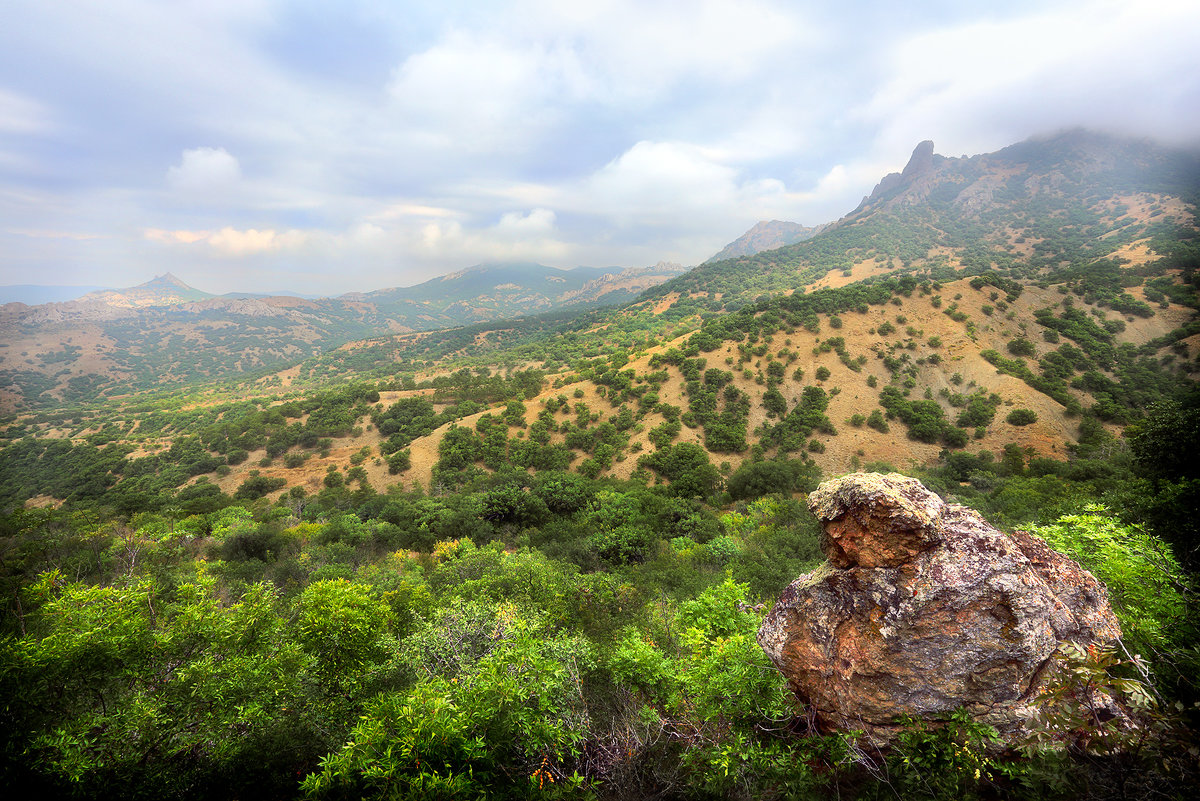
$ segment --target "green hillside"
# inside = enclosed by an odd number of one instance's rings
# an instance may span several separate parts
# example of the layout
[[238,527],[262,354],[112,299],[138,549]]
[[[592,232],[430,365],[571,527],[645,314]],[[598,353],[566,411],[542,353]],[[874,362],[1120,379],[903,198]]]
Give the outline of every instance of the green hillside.
[[668,264],[630,270],[589,268],[564,270],[533,264],[485,264],[410,287],[313,299],[233,294],[217,297],[195,289],[169,274],[133,288],[93,293],[75,301],[32,307],[13,305],[0,310],[0,410],[46,408],[153,389],[200,383],[285,367],[307,357],[320,355],[348,342],[384,333],[441,329],[562,308],[583,309],[626,302],[646,288],[681,271]]
[[[104,323],[144,360],[86,386],[45,367],[80,359],[80,342],[59,342],[16,380],[27,406],[0,420],[0,685],[0,776],[50,797],[557,798],[978,798],[1185,797],[1200,778],[1190,755],[1200,656],[1195,618],[1200,437],[1200,234],[1197,155],[1076,132],[966,159],[943,158],[923,144],[904,173],[886,177],[858,209],[805,243],[700,266],[621,305],[511,317],[427,332],[378,328],[405,303],[481,304],[464,283],[338,300],[360,317],[294,298],[306,316],[293,326],[225,311],[198,318],[205,336],[167,335],[168,312]],[[914,723],[893,750],[869,749],[852,734],[816,731],[753,639],[764,612],[795,577],[821,564],[820,530],[803,501],[822,479],[856,470],[901,471],[1004,528],[1030,528],[1106,582],[1128,653],[1063,652],[1075,665],[1055,686],[1067,697],[1087,682],[1141,717],[1136,731],[1075,706],[1018,751],[989,748],[990,730],[963,713],[930,730]],[[513,266],[540,293],[561,275]],[[487,272],[491,292],[515,281],[504,270]]]

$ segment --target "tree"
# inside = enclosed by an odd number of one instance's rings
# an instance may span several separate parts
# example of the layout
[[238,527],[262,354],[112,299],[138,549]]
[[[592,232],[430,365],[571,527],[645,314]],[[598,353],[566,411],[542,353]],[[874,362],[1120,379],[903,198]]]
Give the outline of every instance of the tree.
[[1007,416],[1006,421],[1010,424],[1016,426],[1022,426],[1031,424],[1037,421],[1038,415],[1031,410],[1020,408],[1012,410]]
[[715,492],[721,481],[720,473],[711,463],[705,450],[696,443],[682,443],[662,448],[654,453],[641,457],[638,463],[651,469],[669,481],[671,493],[679,497],[706,497]]
[[344,686],[353,685],[371,664],[386,658],[387,650],[384,641],[392,614],[387,604],[373,596],[369,587],[340,579],[313,582],[298,598],[299,628],[298,639],[303,650],[314,658],[313,670],[316,677],[327,684],[327,691],[334,692]]
[[776,493],[810,492],[816,489],[820,479],[820,469],[812,462],[789,459],[777,459],[758,462],[746,462],[727,479],[726,486],[731,496],[736,500],[745,500]]

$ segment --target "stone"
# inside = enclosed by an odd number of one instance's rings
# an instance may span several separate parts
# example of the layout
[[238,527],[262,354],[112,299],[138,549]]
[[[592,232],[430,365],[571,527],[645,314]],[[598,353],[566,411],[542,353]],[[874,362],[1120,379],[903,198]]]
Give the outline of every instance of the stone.
[[916,480],[905,476],[856,473],[823,483],[809,498],[809,507],[823,525],[822,546],[828,562],[788,586],[758,631],[758,641],[821,726],[837,730],[863,730],[877,743],[889,742],[898,730],[900,715],[940,722],[962,706],[977,720],[995,727],[1005,742],[1016,742],[1026,736],[1025,712],[1036,700],[1060,640],[1099,644],[1121,637],[1103,585],[1076,563],[1027,533],[1004,534],[966,507],[946,503]]

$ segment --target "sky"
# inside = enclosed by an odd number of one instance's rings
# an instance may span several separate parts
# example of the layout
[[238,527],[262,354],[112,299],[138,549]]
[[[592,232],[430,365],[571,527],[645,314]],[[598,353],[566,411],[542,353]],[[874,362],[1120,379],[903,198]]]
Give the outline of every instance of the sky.
[[667,260],[693,267],[762,219],[783,219],[811,225],[836,219],[854,208],[885,173],[901,170],[918,141],[932,138],[939,153],[954,156],[994,151],[1023,139],[1077,126],[1187,146],[1200,146],[1200,3],[1190,0],[885,1],[637,0],[458,2],[454,0],[6,0],[0,30],[0,284],[132,286],[169,271],[201,290],[333,294],[408,285],[483,262],[522,260],[557,266],[640,267]]

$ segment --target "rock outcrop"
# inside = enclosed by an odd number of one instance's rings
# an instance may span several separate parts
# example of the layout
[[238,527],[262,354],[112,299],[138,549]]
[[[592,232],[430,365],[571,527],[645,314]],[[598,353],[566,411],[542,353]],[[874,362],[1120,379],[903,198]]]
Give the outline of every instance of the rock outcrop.
[[808,502],[823,526],[823,548],[829,562],[791,583],[760,627],[759,642],[821,724],[833,729],[866,731],[874,740],[887,742],[898,729],[897,716],[906,715],[930,721],[943,720],[959,707],[996,728],[1009,743],[1025,735],[1023,709],[1035,701],[1059,641],[1106,642],[1121,636],[1104,587],[1082,567],[1027,533],[1003,534],[966,507],[945,503],[916,480],[899,475],[854,474],[823,483]]

